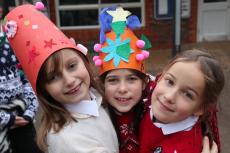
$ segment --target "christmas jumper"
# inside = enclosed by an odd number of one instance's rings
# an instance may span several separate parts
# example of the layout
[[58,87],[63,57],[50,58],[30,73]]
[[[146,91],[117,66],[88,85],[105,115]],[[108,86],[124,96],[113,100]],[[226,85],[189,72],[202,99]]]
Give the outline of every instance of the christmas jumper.
[[[4,33],[0,32],[0,152],[3,153],[31,152],[35,153],[39,153],[40,151],[37,146],[35,142],[35,134],[36,134],[34,126],[32,122],[34,118],[38,108],[38,102],[36,97],[30,85],[21,69],[19,69],[18,62],[8,42]],[[20,127],[14,127],[15,117],[20,116],[31,122],[28,125]],[[24,143],[21,142],[23,137]]]
[[[134,122],[138,122],[138,126],[140,121],[144,114],[148,111],[150,103],[151,93],[155,86],[155,77],[149,75],[149,80],[150,80],[146,86],[145,90],[143,91],[142,98],[134,108],[130,111],[126,113],[119,113],[115,112],[114,108],[110,109],[110,113],[118,136],[119,142],[119,152],[122,153],[139,153],[139,141],[138,137],[139,127],[134,125],[135,124]],[[137,118],[138,117],[141,119],[137,120]]]
[[[18,62],[9,44],[6,40],[2,40],[6,38],[1,33],[1,42],[5,41],[3,42],[5,43],[1,43],[0,48],[0,106],[3,107],[8,107],[12,104],[15,99],[18,99],[23,101],[25,106],[25,109],[22,115],[27,120],[31,121],[33,120],[38,109],[38,102],[34,92],[32,88],[27,79],[18,66]],[[12,112],[1,111],[0,109],[0,129],[4,129],[6,126],[9,127],[14,124],[15,116],[15,114]]]
[[117,130],[117,134],[119,139],[120,144],[119,151],[121,153],[139,153],[139,148],[138,133],[138,129],[135,129],[134,126],[134,118],[135,116],[134,111],[133,111],[126,113],[122,114],[112,113],[112,118],[115,126]]

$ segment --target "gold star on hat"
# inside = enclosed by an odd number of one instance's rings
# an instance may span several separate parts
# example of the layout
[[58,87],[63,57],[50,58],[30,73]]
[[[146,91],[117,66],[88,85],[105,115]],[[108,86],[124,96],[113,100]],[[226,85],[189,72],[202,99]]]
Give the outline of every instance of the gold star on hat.
[[113,17],[113,21],[112,22],[122,21],[126,21],[126,18],[130,15],[132,14],[128,11],[124,11],[122,7],[117,7],[115,11],[107,11],[107,13],[111,15]]

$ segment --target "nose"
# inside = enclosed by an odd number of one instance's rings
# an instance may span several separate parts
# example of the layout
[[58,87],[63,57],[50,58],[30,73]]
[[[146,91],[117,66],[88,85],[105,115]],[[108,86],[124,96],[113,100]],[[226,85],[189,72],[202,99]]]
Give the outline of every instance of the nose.
[[75,78],[69,73],[65,71],[63,71],[63,78],[65,86],[70,87],[72,87],[74,84]]
[[125,82],[126,81],[121,81],[118,88],[119,93],[126,93],[127,91],[127,86]]
[[176,98],[177,94],[177,90],[175,87],[174,89],[168,90],[164,95],[165,100],[169,103],[175,103]]

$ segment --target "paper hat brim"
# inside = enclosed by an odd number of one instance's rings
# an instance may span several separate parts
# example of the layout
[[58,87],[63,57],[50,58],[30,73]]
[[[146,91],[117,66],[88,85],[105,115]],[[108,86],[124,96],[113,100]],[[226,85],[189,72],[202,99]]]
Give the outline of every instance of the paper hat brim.
[[[106,72],[111,70],[124,68],[137,70],[143,73],[145,73],[144,65],[143,61],[137,61],[136,58],[136,54],[142,53],[141,52],[142,50],[136,46],[136,42],[138,39],[133,32],[128,28],[126,28],[124,34],[121,35],[121,40],[126,40],[124,39],[130,38],[130,48],[135,51],[134,52],[130,54],[132,54],[132,56],[129,56],[128,62],[122,61],[122,59],[117,67],[114,66],[114,62],[113,59],[109,61],[105,62],[100,66],[99,70],[99,74],[101,75]],[[111,38],[109,39],[115,40],[116,39],[116,35],[114,31],[109,31],[111,32],[106,33],[106,38]],[[107,54],[100,52],[99,54],[99,58],[102,59],[104,59]],[[108,44],[106,41],[102,46],[102,48],[106,46],[108,46]]]

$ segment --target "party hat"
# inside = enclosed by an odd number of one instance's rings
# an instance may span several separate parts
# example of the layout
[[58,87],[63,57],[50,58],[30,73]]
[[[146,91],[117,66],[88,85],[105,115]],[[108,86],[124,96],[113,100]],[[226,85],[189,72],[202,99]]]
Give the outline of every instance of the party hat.
[[42,8],[42,3],[36,3],[36,6],[28,4],[19,6],[14,9],[7,14],[3,25],[3,29],[6,34],[10,44],[14,51],[20,63],[32,86],[36,92],[36,83],[38,74],[41,67],[44,62],[50,55],[59,50],[66,48],[71,48],[84,54],[86,54],[87,50],[84,46],[80,44],[76,45],[59,30],[43,13],[37,10]]
[[137,70],[144,73],[144,65],[143,60],[149,57],[149,52],[143,49],[145,45],[145,41],[138,39],[136,35],[134,34],[133,30],[140,27],[140,22],[137,16],[133,15],[128,11],[119,6],[115,7],[111,7],[105,8],[101,11],[100,18],[101,27],[100,32],[100,44],[95,44],[94,49],[98,54],[98,56],[94,56],[93,59],[95,65],[99,67],[99,73],[100,75],[110,70],[124,68],[128,68]]

